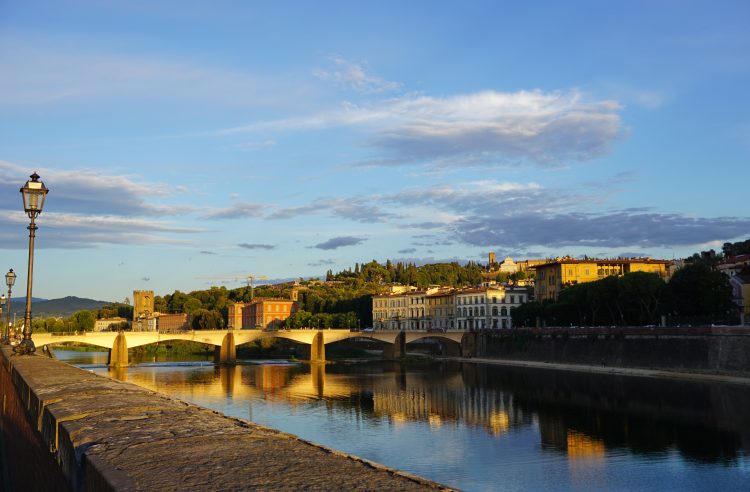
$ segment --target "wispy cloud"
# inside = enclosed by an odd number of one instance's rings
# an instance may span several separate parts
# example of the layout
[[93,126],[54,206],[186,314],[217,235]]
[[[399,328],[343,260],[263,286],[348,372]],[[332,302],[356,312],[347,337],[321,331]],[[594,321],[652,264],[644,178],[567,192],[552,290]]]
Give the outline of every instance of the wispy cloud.
[[267,216],[268,219],[289,219],[300,216],[311,215],[328,215],[347,219],[365,223],[377,222],[381,222],[390,218],[394,217],[394,213],[388,212],[377,206],[371,205],[375,201],[356,198],[322,198],[313,201],[305,206],[282,208],[275,211]]
[[[174,190],[162,183],[142,182],[126,175],[108,174],[89,169],[58,170],[37,168],[41,178],[51,190],[47,198],[47,203],[59,212],[111,215],[137,216],[159,216],[184,214],[194,211],[193,207],[186,205],[166,205],[150,203],[145,200],[144,196],[157,199],[171,197],[175,192],[180,193],[183,189]],[[0,161],[0,208],[14,208],[18,206],[18,190],[28,178],[29,169],[8,161]],[[149,190],[146,195],[143,190]]]
[[253,124],[224,130],[220,133],[250,133],[262,131],[289,131],[330,128],[344,126],[357,128],[365,133],[368,144],[384,153],[364,164],[381,166],[428,163],[437,166],[487,166],[531,163],[543,166],[555,166],[571,162],[588,160],[606,154],[621,131],[619,113],[621,106],[613,100],[590,101],[579,91],[544,92],[535,90],[510,93],[487,91],[441,98],[418,95],[410,95],[366,105],[346,103],[339,109],[308,116]]
[[6,68],[4,77],[0,78],[0,105],[32,105],[104,100],[113,98],[158,101],[185,101],[242,106],[273,106],[285,105],[303,92],[296,81],[291,82],[282,78],[271,78],[216,66],[196,64],[192,62],[148,55],[101,52],[90,46],[80,46],[52,41],[32,43],[8,40],[0,54],[0,64]]
[[233,145],[233,148],[244,151],[255,151],[272,148],[276,145],[276,140],[266,139],[268,140],[256,141],[249,141],[243,142]]
[[254,250],[262,249],[265,250],[272,250],[276,248],[276,245],[266,244],[252,243],[239,243],[238,246],[245,249]]
[[241,202],[225,208],[216,208],[204,214],[202,218],[209,219],[240,219],[261,217],[267,209],[267,205],[256,203]]
[[[206,232],[200,229],[181,227],[162,221],[138,218],[55,213],[56,212],[44,212],[39,221],[45,232],[37,237],[36,248],[91,248],[103,245],[190,244],[192,240],[184,239],[185,235]],[[28,220],[23,213],[15,211],[0,211],[0,247],[21,249],[27,246],[25,230]]]
[[336,264],[336,261],[332,259],[322,259],[315,262],[308,263],[308,266],[314,267],[325,266],[332,266]]
[[333,82],[341,86],[367,94],[377,93],[398,90],[401,84],[395,82],[387,81],[368,72],[364,64],[352,62],[340,57],[331,57],[330,60],[332,67],[325,69],[320,68],[313,71],[313,75],[320,79]]
[[330,239],[324,242],[314,245],[313,248],[325,250],[331,250],[336,249],[341,247],[357,245],[363,243],[367,239],[350,236],[338,236]]

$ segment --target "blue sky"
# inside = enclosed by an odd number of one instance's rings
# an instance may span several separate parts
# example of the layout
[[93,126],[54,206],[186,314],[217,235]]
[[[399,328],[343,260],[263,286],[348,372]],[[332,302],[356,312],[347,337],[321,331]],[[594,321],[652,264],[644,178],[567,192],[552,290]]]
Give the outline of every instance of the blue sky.
[[750,5],[746,2],[299,2],[95,1],[0,1],[0,207],[0,245],[5,263],[19,272],[18,291],[25,283],[27,232],[18,189],[35,169],[51,191],[39,222],[34,295],[48,298],[71,295],[119,301],[136,289],[153,289],[159,294],[242,283],[228,279],[252,273],[275,279],[319,275],[364,261],[391,258],[418,262],[485,259],[488,251],[519,258],[564,255],[648,255],[669,259],[750,236],[747,189],[750,178]]

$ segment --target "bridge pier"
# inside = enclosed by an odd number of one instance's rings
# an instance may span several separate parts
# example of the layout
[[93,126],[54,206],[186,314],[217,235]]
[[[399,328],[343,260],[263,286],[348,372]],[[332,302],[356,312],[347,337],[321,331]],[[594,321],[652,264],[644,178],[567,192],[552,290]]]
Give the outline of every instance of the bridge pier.
[[310,363],[325,363],[325,350],[324,337],[322,332],[317,332],[314,336],[311,344],[310,353]]
[[475,333],[467,333],[462,336],[460,347],[461,357],[476,357],[478,354],[478,340],[479,336]]
[[221,346],[215,346],[214,361],[217,364],[232,364],[236,362],[236,347],[234,338],[234,334],[230,331],[223,338]]
[[121,331],[117,335],[111,348],[109,354],[108,366],[114,368],[120,368],[129,366],[127,340],[126,342],[125,333]]
[[383,350],[383,356],[387,358],[400,358],[405,356],[406,352],[406,339],[405,332],[400,331],[396,337],[394,343],[386,346]]

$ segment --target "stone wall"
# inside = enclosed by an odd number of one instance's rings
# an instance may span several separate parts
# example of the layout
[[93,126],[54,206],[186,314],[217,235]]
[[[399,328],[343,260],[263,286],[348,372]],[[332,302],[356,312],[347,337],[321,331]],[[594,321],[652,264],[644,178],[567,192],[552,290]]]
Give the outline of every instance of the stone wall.
[[750,330],[739,328],[696,327],[679,329],[669,328],[655,328],[651,329],[635,328],[569,329],[550,328],[544,329],[517,329],[504,332],[486,333],[481,336],[484,356],[507,359],[572,364],[599,365],[633,368],[642,368],[735,375],[750,376]]
[[4,479],[10,490],[136,491],[156,490],[183,491],[270,489],[299,490],[411,490],[446,489],[438,484],[308,442],[294,436],[237,419],[128,384],[97,375],[40,355],[14,357],[7,347],[1,353],[0,389],[4,398],[0,424]]

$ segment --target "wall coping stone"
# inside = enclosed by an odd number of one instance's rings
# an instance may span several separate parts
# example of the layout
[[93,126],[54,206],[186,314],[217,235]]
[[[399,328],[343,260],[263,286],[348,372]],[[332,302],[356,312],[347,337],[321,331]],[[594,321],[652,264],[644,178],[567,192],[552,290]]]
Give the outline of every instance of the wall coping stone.
[[62,470],[73,490],[132,491],[184,491],[269,489],[280,490],[451,490],[443,485],[307,441],[293,435],[235,418],[130,384],[94,374],[42,355],[18,356],[3,346],[2,357],[30,419]]

